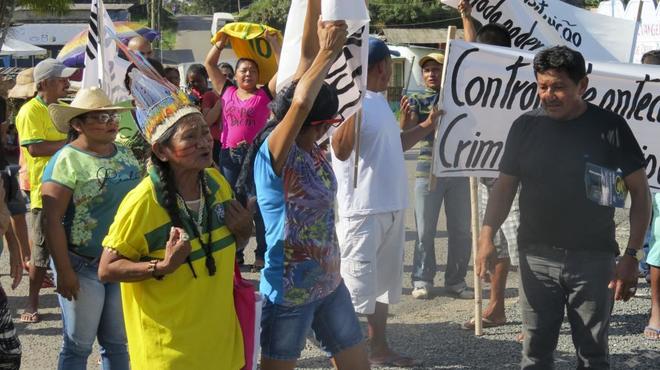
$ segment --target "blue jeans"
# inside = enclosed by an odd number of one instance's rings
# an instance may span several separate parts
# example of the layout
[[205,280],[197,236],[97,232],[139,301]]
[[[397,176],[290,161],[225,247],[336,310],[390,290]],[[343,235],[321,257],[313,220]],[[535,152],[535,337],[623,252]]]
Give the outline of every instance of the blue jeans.
[[435,239],[439,214],[444,200],[447,224],[448,240],[447,265],[445,273],[445,286],[451,286],[464,283],[471,254],[470,207],[469,180],[464,177],[444,177],[437,179],[436,186],[433,191],[429,191],[429,180],[425,178],[417,178],[415,190],[415,218],[417,230],[417,239],[414,252],[413,260],[412,281],[414,286],[432,286],[436,272]]
[[335,291],[323,298],[303,305],[291,306],[278,305],[266,300],[263,307],[261,325],[262,329],[261,336],[262,355],[266,358],[280,360],[295,360],[299,358],[305,344],[307,334],[311,328],[322,349],[329,355],[333,356],[362,342],[363,338],[361,328],[352,304],[350,295],[343,281],[342,281]]
[[521,279],[520,300],[524,337],[521,369],[554,369],[554,354],[565,313],[571,326],[571,333],[577,356],[577,368],[609,369],[608,332],[611,313],[614,304],[613,293],[607,285],[614,276],[615,258],[613,252],[581,250],[568,250],[545,246],[528,246],[520,249],[520,275]]
[[[220,158],[222,173],[225,178],[233,189],[234,189],[242,167],[243,161],[247,153],[247,146],[243,146],[233,149],[222,149]],[[258,206],[254,214],[255,231],[257,244],[255,254],[256,258],[263,261],[266,249],[265,230],[265,225]],[[243,250],[237,251],[237,257],[240,262],[243,258]]]
[[[78,276],[80,288],[76,300],[69,301],[58,294],[58,298],[62,313],[63,329],[63,346],[59,356],[58,370],[83,370],[87,368],[87,358],[91,354],[94,341],[98,337],[103,370],[129,370],[129,362],[119,283],[101,283],[98,278],[98,260],[91,261],[69,252],[72,267]],[[53,271],[57,273],[53,265]]]

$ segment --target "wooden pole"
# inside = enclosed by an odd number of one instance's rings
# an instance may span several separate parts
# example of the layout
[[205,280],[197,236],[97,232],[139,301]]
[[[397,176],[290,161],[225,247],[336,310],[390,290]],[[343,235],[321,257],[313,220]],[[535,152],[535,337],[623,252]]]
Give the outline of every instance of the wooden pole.
[[[435,162],[436,158],[436,152],[434,149],[432,152],[431,164],[431,168],[429,178],[429,191],[434,191],[436,186],[437,179],[433,172]],[[442,98],[444,86],[447,70],[447,63],[443,63],[441,82],[441,89],[439,92],[439,99],[437,99],[439,109],[443,108],[442,107]],[[449,26],[447,30],[447,34],[446,45],[444,53],[446,57],[449,46],[450,40],[455,39],[457,27],[455,26]],[[438,127],[435,132],[434,144],[438,139],[441,125],[438,123]]]
[[359,163],[360,143],[360,135],[362,120],[362,107],[356,113],[355,119],[357,120],[355,127],[355,150],[354,173],[354,181],[353,185],[354,189],[357,188],[358,178]]
[[471,217],[472,248],[473,262],[474,294],[475,292],[474,305],[474,311],[475,335],[479,336],[483,335],[482,322],[482,290],[481,281],[476,272],[476,259],[478,248],[479,218],[478,193],[478,178],[473,176],[469,177],[470,189]]

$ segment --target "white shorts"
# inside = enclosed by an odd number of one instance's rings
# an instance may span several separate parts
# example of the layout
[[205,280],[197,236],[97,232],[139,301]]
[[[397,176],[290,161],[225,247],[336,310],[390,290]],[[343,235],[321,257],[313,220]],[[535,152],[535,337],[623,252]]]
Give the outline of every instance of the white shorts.
[[394,304],[400,301],[402,290],[403,264],[405,237],[404,230],[404,210],[364,216],[340,217],[337,226],[337,231],[341,254],[341,274],[345,284],[349,290],[355,311],[362,314],[374,314],[376,302],[387,304]]

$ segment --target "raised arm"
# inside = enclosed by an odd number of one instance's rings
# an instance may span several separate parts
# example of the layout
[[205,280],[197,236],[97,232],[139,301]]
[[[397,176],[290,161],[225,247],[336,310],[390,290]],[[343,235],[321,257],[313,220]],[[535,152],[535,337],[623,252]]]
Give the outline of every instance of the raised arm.
[[[275,56],[276,62],[279,67],[281,53],[282,49],[282,41],[278,36],[278,32],[265,32],[264,37],[270,45]],[[277,73],[275,73],[268,83],[268,86],[271,96],[275,97],[276,93]]]
[[222,72],[218,66],[218,62],[222,51],[225,47],[228,41],[227,35],[223,35],[220,40],[213,45],[210,49],[206,57],[204,64],[206,70],[212,83],[214,89],[218,94],[222,95],[222,90],[226,82],[226,76]]
[[304,24],[301,46],[301,52],[299,64],[293,77],[293,81],[299,79],[310,67],[316,57],[319,50],[319,40],[317,34],[317,26],[321,13],[321,0],[309,0],[307,3],[307,9]]
[[467,0],[462,0],[458,5],[458,9],[460,13],[463,25],[464,35],[464,40],[468,42],[476,42],[476,34],[477,34],[473,19],[471,16],[472,7]]
[[310,111],[331,66],[345,43],[347,36],[347,27],[344,21],[321,22],[317,17],[317,22],[319,50],[309,69],[302,75],[296,87],[291,106],[282,120],[275,128],[269,138],[268,143],[273,169],[276,174],[280,176],[290,150],[306,118]]

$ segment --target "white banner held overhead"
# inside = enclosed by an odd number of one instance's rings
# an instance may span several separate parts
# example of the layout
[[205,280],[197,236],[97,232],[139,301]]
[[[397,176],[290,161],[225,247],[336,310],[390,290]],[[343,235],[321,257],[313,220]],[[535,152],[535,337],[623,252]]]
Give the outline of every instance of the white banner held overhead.
[[[482,23],[498,23],[504,25],[510,32],[514,47],[529,51],[537,51],[545,47],[564,45],[580,51],[585,57],[593,60],[629,62],[635,33],[635,23],[628,20],[613,18],[592,12],[555,0],[467,0],[472,6],[472,16]],[[448,5],[456,8],[460,0],[441,0]]]
[[130,99],[127,91],[123,83],[129,63],[118,57],[117,53],[116,40],[113,22],[106,10],[102,0],[92,0],[87,45],[85,55],[85,67],[83,73],[82,88],[95,87],[99,87],[104,90],[113,103],[117,103]]
[[[522,114],[539,106],[540,102],[537,93],[537,86],[532,66],[533,54],[511,49],[452,40],[445,60],[448,66],[443,99],[443,108],[446,112],[442,119],[434,147],[436,158],[433,171],[436,176],[473,176],[496,177],[508,132],[514,120]],[[648,160],[647,173],[652,190],[660,192],[660,68],[653,66],[596,62],[588,62],[589,86],[584,96],[585,100],[623,116],[627,121],[644,152]]]
[[[368,42],[369,18],[366,6],[363,1],[347,0],[323,0],[321,12],[323,20],[343,20],[347,22],[349,36],[342,52],[329,71],[326,81],[337,89],[339,97],[339,112],[345,119],[357,112],[361,105],[361,100],[366,88],[366,76],[368,61]],[[290,82],[297,68],[300,57],[302,37],[307,4],[307,0],[293,0],[289,11],[278,72],[277,83],[278,90]]]

